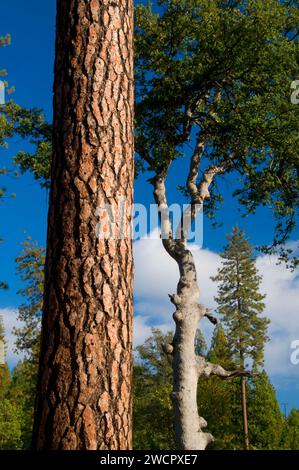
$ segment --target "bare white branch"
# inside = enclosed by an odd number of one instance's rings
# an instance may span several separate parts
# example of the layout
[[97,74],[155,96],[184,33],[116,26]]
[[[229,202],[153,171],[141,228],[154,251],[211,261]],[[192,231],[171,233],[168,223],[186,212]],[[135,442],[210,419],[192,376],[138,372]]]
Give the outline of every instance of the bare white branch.
[[181,239],[185,242],[188,238],[189,233],[192,223],[195,218],[197,213],[202,209],[202,204],[198,197],[199,193],[198,192],[197,180],[202,159],[205,147],[205,143],[203,139],[199,136],[197,140],[195,148],[190,160],[190,165],[189,172],[187,180],[187,186],[190,196],[190,203],[186,210],[183,213],[179,227],[177,227],[176,235],[176,239]]
[[201,356],[196,357],[196,361],[198,376],[206,376],[204,377],[216,376],[222,379],[226,379],[236,377],[250,377],[256,375],[249,371],[236,370],[230,371],[225,370],[222,366],[208,362]]

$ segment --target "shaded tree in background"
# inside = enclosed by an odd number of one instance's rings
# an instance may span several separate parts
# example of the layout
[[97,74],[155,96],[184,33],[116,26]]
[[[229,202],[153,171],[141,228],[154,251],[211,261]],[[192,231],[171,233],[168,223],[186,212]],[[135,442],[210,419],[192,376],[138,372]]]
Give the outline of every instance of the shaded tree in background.
[[234,363],[231,349],[228,341],[226,335],[225,331],[221,322],[218,322],[214,330],[211,342],[211,347],[207,356],[207,359],[212,362],[219,362],[224,367],[230,368],[234,367]]
[[[41,286],[36,284],[43,270],[44,258],[41,254],[43,250],[35,249],[27,240],[26,255],[24,251],[18,261],[22,280],[29,283],[26,290],[19,292],[27,298],[29,305],[20,307],[19,319],[25,322],[25,327],[14,331],[17,336],[17,350],[25,353],[27,359],[19,363],[14,370],[11,380],[7,365],[1,366],[1,379],[0,388],[2,395],[6,397],[1,403],[0,418],[0,449],[28,449],[32,437],[33,407],[35,395],[37,367],[37,357],[39,346],[39,336],[40,332],[39,325],[40,320],[38,312],[42,295]],[[9,139],[17,135],[24,139],[30,139],[30,143],[36,147],[35,156],[35,161],[31,163],[31,169],[35,177],[41,179],[42,185],[45,172],[48,176],[50,163],[49,152],[45,155],[46,151],[50,146],[51,126],[46,122],[40,110],[36,109],[28,110],[16,104],[12,99],[5,104],[0,105],[0,148],[7,148]],[[20,151],[15,158],[15,163],[19,165],[21,171],[25,171],[24,166],[28,156],[25,152]],[[10,45],[10,35],[0,38],[0,46]],[[3,372],[10,386],[3,388]],[[8,174],[7,168],[1,168],[0,174],[4,175]],[[5,189],[0,189],[0,198],[5,197]],[[8,288],[7,284],[1,281],[0,288]],[[0,76],[6,75],[6,71],[2,70]],[[36,264],[40,265],[37,273]],[[11,87],[7,92],[13,92]],[[35,295],[40,298],[37,302]],[[32,316],[33,311],[37,314]],[[39,303],[38,308],[35,302]]]
[[[21,432],[19,408],[7,398],[11,381],[9,370],[5,360],[5,354],[4,350],[5,344],[5,338],[3,325],[1,317],[0,326],[0,346],[3,350],[0,355],[3,356],[4,364],[0,363],[0,450],[13,450],[20,449],[22,444],[21,437]],[[8,105],[0,102],[0,149],[7,146],[6,140],[14,135],[13,131],[14,127],[11,122],[12,113],[10,111],[13,106],[11,101]],[[0,35],[0,48],[10,44],[10,35],[8,34],[4,37]],[[0,188],[0,200],[5,196],[5,188]],[[0,175],[6,175],[8,170],[4,167],[0,169]],[[7,81],[3,82],[5,89],[3,93],[13,91],[7,89],[8,85]],[[5,289],[8,287],[6,283],[2,281],[0,283],[0,289]],[[0,79],[8,74],[5,70],[0,70]]]
[[[22,327],[14,328],[13,332],[16,336],[16,352],[22,354],[26,357],[19,362],[10,375],[7,364],[0,366],[0,400],[4,402],[1,408],[0,427],[3,432],[1,439],[0,449],[29,449],[31,444],[32,436],[34,405],[36,390],[38,359],[38,355],[40,344],[40,331],[43,288],[44,249],[40,247],[28,237],[23,244],[23,250],[16,260],[18,265],[17,270],[24,287],[18,292],[23,296],[24,302],[20,307],[18,319],[23,323]],[[7,439],[5,439],[6,420],[9,420],[8,426]],[[3,328],[0,324],[0,339],[4,337]]]
[[252,448],[267,450],[278,450],[281,446],[282,435],[285,425],[285,420],[283,416],[277,400],[275,390],[268,377],[266,372],[264,370],[259,376],[252,379],[252,394],[248,408],[249,414],[249,439]]
[[[24,242],[22,252],[17,259],[19,276],[25,286],[20,291],[25,301],[20,308],[20,315],[25,324],[22,329],[15,329],[17,350],[26,354],[26,359],[20,362],[14,370],[11,380],[7,366],[1,368],[0,381],[0,398],[8,400],[14,408],[18,426],[13,420],[13,428],[17,434],[13,440],[2,441],[4,448],[14,448],[16,441],[19,448],[28,449],[30,446],[33,416],[37,368],[36,353],[39,347],[41,304],[43,289],[43,275],[44,249],[40,247],[28,237]],[[154,329],[151,337],[144,344],[137,348],[138,355],[134,367],[134,448],[143,449],[171,449],[175,448],[172,417],[172,404],[170,399],[172,370],[170,357],[163,351],[163,346],[171,340],[171,332],[166,335]],[[240,448],[242,444],[239,437],[242,429],[241,404],[235,381],[221,381],[214,378],[201,378],[198,399],[199,409],[206,409],[206,415],[209,421],[209,430],[214,433],[217,431],[218,439],[211,449],[227,449]],[[264,405],[263,400],[264,389],[260,386],[257,394],[253,386],[254,399],[249,398],[250,436],[254,449],[275,448],[281,426],[281,413],[276,412],[277,401],[273,398]],[[218,324],[215,328],[210,349],[206,356],[208,361],[220,363],[224,368],[235,368],[222,324]],[[204,339],[199,329],[196,336],[195,349],[198,355],[205,355],[206,347]],[[263,439],[259,438],[260,427],[264,428]],[[277,414],[277,423],[274,427],[274,419]],[[272,387],[269,383],[267,386],[271,393]],[[254,384],[259,382],[254,378]],[[13,408],[9,405],[9,411]]]
[[0,348],[3,344],[3,350],[1,351],[0,372],[0,450],[14,450],[21,449],[21,432],[19,408],[7,398],[11,384],[11,379],[9,370],[5,358],[5,334],[2,317],[0,315]]
[[[172,402],[167,394],[171,391],[172,375],[171,362],[163,347],[171,338],[171,332],[164,334],[159,330],[153,328],[151,337],[146,340],[144,344],[138,347],[134,368],[134,398],[133,402],[134,414],[133,443],[135,449],[163,450],[175,448],[174,433],[172,419]],[[209,450],[237,450],[243,448],[243,431],[242,408],[239,383],[233,379],[223,381],[216,377],[199,378],[198,396],[199,414],[203,408],[209,421],[208,430],[213,433],[217,433],[218,439],[209,446]],[[285,449],[290,436],[296,436],[299,431],[299,422],[293,419],[294,426],[291,432],[279,408],[274,389],[264,371],[260,376],[250,380],[247,385],[248,397],[248,409],[250,421],[250,437],[252,450],[273,449]],[[212,340],[211,346],[206,355],[206,360],[216,361],[225,367],[233,368],[234,364],[226,336],[223,328],[220,323],[215,329]],[[207,350],[201,332],[197,331],[201,346],[196,348],[201,355]],[[298,416],[295,409],[293,415]]]
[[45,249],[38,246],[37,242],[33,242],[29,236],[23,243],[23,248],[21,254],[16,258],[17,266],[17,272],[22,282],[23,286],[18,292],[23,298],[25,303],[21,304],[18,310],[18,320],[23,326],[14,329],[13,332],[16,337],[16,348],[17,352],[24,353],[27,359],[29,359],[36,372],[38,363],[40,344],[40,333],[41,329],[44,279]]
[[282,444],[283,442],[283,448],[289,450],[298,450],[299,448],[299,410],[297,409],[292,409],[287,419],[287,422],[285,427],[283,431]]
[[11,381],[9,390],[6,396],[7,399],[16,411],[17,414],[19,434],[19,447],[23,450],[29,450],[31,445],[32,437],[34,406],[36,391],[37,369],[36,364],[29,359],[24,359],[17,364],[12,373]]
[[[134,449],[164,450],[175,448],[172,414],[172,403],[170,399],[170,393],[172,385],[172,369],[169,357],[164,351],[164,346],[171,338],[172,333],[164,334],[158,330],[154,329],[151,336],[138,350],[134,367],[133,400],[134,416],[133,439]],[[242,449],[242,414],[239,388],[234,380],[222,381],[217,378],[200,378],[198,401],[199,409],[205,408],[209,422],[209,430],[217,433],[218,437],[215,443],[208,448],[211,450]],[[298,410],[292,410],[289,419],[291,427],[286,422],[279,411],[273,388],[266,377],[265,390],[255,378],[250,384],[252,392],[248,393],[249,398],[248,403],[250,422],[250,438],[253,449],[282,449],[286,448],[299,449],[299,442],[293,439],[299,434],[299,422],[290,418],[294,415],[298,417]],[[14,370],[12,380],[8,379],[3,390],[0,380],[0,399],[9,401],[8,407],[16,418],[11,427],[16,433],[7,434],[9,439],[2,439],[0,449],[18,448],[29,449],[33,414],[33,400],[35,389],[35,378],[32,374],[32,365],[29,358],[20,362]],[[207,354],[207,360],[216,360],[226,367],[232,365],[226,338],[222,326],[218,325],[215,330],[211,347]],[[202,336],[199,331],[197,335],[199,339],[195,349],[202,354],[207,350]],[[7,414],[0,414],[0,432],[5,430]],[[254,392],[257,383],[259,387],[258,392]],[[281,433],[281,443],[277,445]],[[266,397],[265,404],[263,398],[264,392]],[[258,430],[263,427],[261,435]],[[215,355],[216,350],[221,357]]]
[[21,254],[16,258],[17,266],[17,271],[23,286],[18,292],[23,298],[23,302],[19,308],[18,313],[18,319],[23,326],[12,329],[17,341],[15,343],[17,353],[20,353],[26,357],[16,365],[13,371],[10,389],[8,395],[9,400],[19,409],[19,418],[21,433],[22,449],[29,449],[31,444],[33,423],[34,406],[36,391],[39,352],[40,348],[40,340],[44,278],[44,272],[45,252],[44,248],[40,247],[28,237],[23,244],[23,248]]
[[[176,310],[174,314],[176,332],[171,346],[173,358],[174,409],[177,447],[181,449],[204,449],[214,438],[204,431],[206,420],[198,416],[196,399],[198,378],[209,370],[220,373],[220,368],[207,368],[203,359],[198,361],[194,351],[194,339],[198,323],[208,312],[199,302],[199,291],[193,254],[187,247],[188,230],[198,208],[204,207],[207,215],[213,216],[217,203],[223,199],[221,176],[231,176],[234,192],[247,213],[254,213],[258,205],[269,206],[278,219],[275,243],[284,242],[294,227],[298,202],[298,170],[299,108],[290,102],[291,81],[298,77],[298,43],[296,36],[299,14],[297,2],[266,0],[223,2],[216,0],[158,0],[159,9],[153,12],[152,5],[136,7],[136,147],[139,159],[138,168],[153,172],[153,177],[149,180],[154,187],[154,195],[161,217],[162,241],[165,249],[178,265],[180,276],[176,294],[170,296]],[[181,187],[190,204],[188,211],[190,224],[178,229],[172,226],[166,195],[166,182],[172,163],[180,157],[185,157],[187,178]]]
[[0,400],[0,450],[20,450],[22,445],[21,436],[20,420],[18,407],[8,399]]
[[[239,448],[239,436],[242,432],[242,426],[241,409],[238,405],[238,397],[237,390],[238,384],[236,380],[227,380],[223,381],[212,377],[199,377],[198,400],[199,414],[205,412],[205,416],[208,423],[208,429],[213,435],[217,435],[216,441],[208,447],[209,449],[220,450]],[[206,357],[207,361],[214,363],[218,363],[226,369],[235,369],[236,365],[233,360],[231,352],[222,323],[218,323],[213,333],[211,345]]]
[[[222,255],[222,266],[213,280],[218,282],[218,294],[215,298],[217,304],[217,310],[221,315],[225,326],[228,343],[235,364],[244,371],[250,364],[251,359],[253,371],[263,364],[265,342],[267,341],[267,327],[270,321],[260,315],[265,307],[263,301],[265,296],[260,293],[261,278],[258,274],[253,255],[253,248],[248,242],[243,231],[235,226],[231,235],[227,237],[228,243]],[[241,381],[242,404],[244,425],[244,448],[249,450],[249,443],[247,419],[246,394],[246,379],[242,376]]]
[[170,357],[164,352],[163,347],[165,340],[171,340],[173,335],[171,332],[164,334],[157,329],[153,329],[151,337],[146,340],[144,344],[136,348],[136,357],[134,365],[133,382],[133,443],[134,449],[144,450],[142,449],[160,450],[173,449],[175,445],[172,414],[172,403],[170,397],[172,385],[172,371]]

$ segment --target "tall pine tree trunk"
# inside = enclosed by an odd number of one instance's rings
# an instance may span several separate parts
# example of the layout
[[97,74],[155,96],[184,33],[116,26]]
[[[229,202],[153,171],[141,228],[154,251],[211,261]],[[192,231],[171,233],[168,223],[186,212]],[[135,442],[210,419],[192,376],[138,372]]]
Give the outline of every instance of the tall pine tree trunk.
[[[243,446],[244,450],[249,450],[249,442],[248,425],[247,408],[246,385],[246,378],[241,376],[241,396],[242,408],[243,430]],[[241,369],[244,370],[245,368],[245,362],[243,348],[242,344],[240,339],[239,348],[240,346],[240,361]],[[239,297],[237,301],[238,306],[239,318],[241,317],[241,300]],[[239,265],[238,267],[238,277],[239,275]],[[239,287],[239,280],[238,282],[238,289]]]
[[[54,100],[54,130],[52,174],[48,229],[41,353],[33,442],[34,449],[129,449],[131,445],[131,367],[132,325],[132,255],[130,238],[102,240],[97,236],[98,208],[106,204],[116,207],[119,197],[125,196],[128,203],[132,204],[133,168],[133,60],[132,56],[133,0],[57,0],[57,25]],[[130,224],[131,215],[129,210],[122,222],[125,228]],[[120,222],[116,220],[116,231]]]
[[243,421],[244,441],[244,450],[249,450],[249,438],[248,429],[247,408],[246,387],[246,378],[242,376],[241,381],[241,385],[242,405]]

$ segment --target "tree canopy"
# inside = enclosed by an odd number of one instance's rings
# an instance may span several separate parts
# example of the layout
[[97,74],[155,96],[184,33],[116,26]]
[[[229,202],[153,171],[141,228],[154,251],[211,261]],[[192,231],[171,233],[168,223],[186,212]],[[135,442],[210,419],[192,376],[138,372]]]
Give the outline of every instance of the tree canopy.
[[205,199],[205,212],[213,218],[218,202],[222,200],[221,188],[216,183],[217,175],[222,173],[231,174],[233,182],[233,192],[244,209],[244,214],[254,213],[259,205],[270,207],[277,219],[274,247],[283,244],[294,228],[298,211],[299,167],[297,151],[299,140],[299,107],[291,103],[291,82],[297,78],[298,66],[298,28],[299,14],[297,2],[274,0],[221,1],[217,0],[158,0],[158,9],[154,10],[151,4],[147,6],[139,5],[136,9],[136,147],[139,157],[139,167],[158,172],[166,168],[173,160],[190,153],[190,145],[195,155],[200,145],[203,152],[199,162],[193,161],[193,169],[202,172],[209,170],[210,183],[209,194]]

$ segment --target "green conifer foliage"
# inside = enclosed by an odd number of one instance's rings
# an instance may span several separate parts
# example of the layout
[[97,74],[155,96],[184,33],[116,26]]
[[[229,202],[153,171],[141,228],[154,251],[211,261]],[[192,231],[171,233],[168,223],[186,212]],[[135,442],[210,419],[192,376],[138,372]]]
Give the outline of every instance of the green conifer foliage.
[[37,243],[32,241],[28,236],[23,243],[23,248],[21,254],[16,258],[17,266],[17,271],[19,276],[23,283],[24,287],[17,292],[24,298],[24,302],[19,308],[18,313],[18,320],[22,323],[22,327],[13,329],[16,336],[16,348],[18,352],[23,352],[28,359],[37,366],[39,354],[40,332],[41,328],[43,296],[44,276],[45,251],[43,247],[39,247]]
[[[217,310],[222,316],[229,348],[235,363],[242,370],[252,368],[255,372],[263,363],[265,343],[268,339],[266,330],[270,321],[261,315],[265,307],[263,300],[265,296],[260,293],[260,285],[262,278],[258,273],[252,247],[247,240],[243,231],[236,226],[228,238],[228,242],[222,255],[222,264],[213,280],[218,282],[218,293],[215,299],[218,305]],[[250,392],[250,387],[245,378],[241,378],[241,393],[234,393],[234,403],[232,411],[232,422],[236,430],[240,422],[239,418],[243,413],[244,449],[249,449],[249,441],[247,407],[247,398]],[[241,431],[236,434],[241,436]]]
[[292,409],[288,417],[284,428],[282,432],[282,448],[286,450],[299,450],[299,409]]
[[[18,318],[22,323],[22,327],[13,329],[16,336],[16,351],[25,355],[25,359],[19,362],[10,376],[7,365],[0,366],[0,400],[2,404],[0,408],[0,449],[29,449],[31,444],[35,395],[36,391],[37,372],[39,353],[40,331],[41,325],[44,272],[44,249],[40,247],[28,237],[23,244],[23,251],[17,259],[18,273],[25,286],[18,292],[24,297],[24,302],[19,308]],[[8,430],[7,437],[4,436],[5,424],[7,420]],[[3,328],[0,323],[0,339],[4,337]],[[3,429],[3,437],[1,434]]]
[[267,339],[267,328],[270,321],[261,315],[265,307],[263,300],[266,297],[260,291],[261,276],[258,274],[253,253],[253,249],[246,238],[244,232],[235,226],[231,235],[227,237],[228,243],[222,255],[222,266],[213,280],[219,283],[218,290],[218,294],[215,298],[218,305],[217,310],[221,314],[227,335],[229,347],[232,353],[235,363],[244,370],[250,364],[250,359],[254,370],[263,364],[264,346]]
[[220,365],[229,370],[233,367],[236,367],[233,364],[232,354],[229,345],[226,335],[225,331],[222,324],[218,323],[214,330],[211,343],[211,346],[207,356],[207,360],[211,362],[220,364]]
[[[16,450],[21,449],[22,443],[21,439],[20,410],[17,403],[12,402],[9,398],[11,383],[10,371],[6,362],[4,364],[0,364],[0,450]],[[0,316],[0,341],[4,347],[6,343],[5,338],[5,333],[2,319]],[[3,354],[3,358],[5,361],[5,355]]]
[[19,415],[19,411],[17,407],[7,399],[2,399],[4,400],[0,400],[0,450],[20,450],[22,446],[21,435],[20,419]]
[[284,425],[284,418],[281,412],[276,396],[276,392],[265,371],[263,371],[260,375],[252,380],[252,395],[249,401],[248,409],[249,421],[249,434],[251,445],[253,448],[261,450],[275,450],[279,449]]
[[22,326],[13,330],[16,337],[16,351],[25,354],[25,359],[19,362],[13,372],[11,385],[9,393],[9,397],[11,401],[20,411],[19,418],[20,422],[21,434],[22,448],[26,449],[30,448],[31,443],[36,386],[40,344],[44,275],[45,249],[27,237],[23,244],[23,249],[21,253],[17,258],[17,271],[23,283],[23,288],[18,292],[23,296],[24,302],[19,308],[18,320],[22,322]]
[[[207,379],[200,378],[199,386],[198,399],[199,409],[207,409],[208,426],[211,433],[217,434],[217,438],[215,443],[209,446],[209,450],[233,450],[242,449],[243,445],[242,438],[243,429],[242,416],[242,407],[239,382],[237,379],[221,380],[215,376]],[[210,349],[207,355],[207,360],[221,365],[228,370],[233,370],[237,368],[228,341],[225,330],[219,322],[214,331]],[[250,392],[249,384],[247,386],[248,392]]]
[[146,340],[144,344],[136,348],[137,355],[134,366],[133,385],[133,417],[134,421],[133,432],[133,443],[134,449],[144,450],[145,449],[158,450],[175,449],[172,410],[172,404],[170,396],[172,389],[172,377],[171,358],[163,351],[163,345],[172,341],[173,333],[163,334],[159,329],[153,329],[151,337]]

